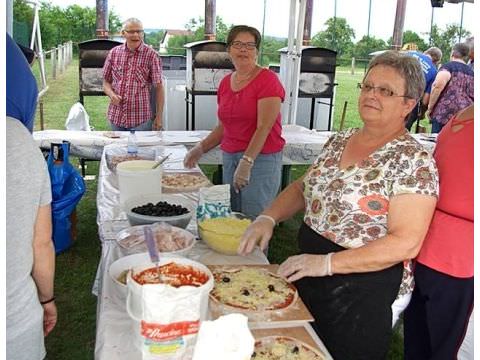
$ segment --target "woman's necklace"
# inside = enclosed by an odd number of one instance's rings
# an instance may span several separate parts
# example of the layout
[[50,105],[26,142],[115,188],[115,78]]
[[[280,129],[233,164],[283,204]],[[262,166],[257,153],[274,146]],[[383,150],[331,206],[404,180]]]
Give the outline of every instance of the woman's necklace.
[[235,72],[233,78],[236,85],[240,85],[245,82],[251,79],[256,72],[257,71],[257,67],[255,64],[255,67],[249,72],[241,78],[239,78],[239,76],[238,71]]

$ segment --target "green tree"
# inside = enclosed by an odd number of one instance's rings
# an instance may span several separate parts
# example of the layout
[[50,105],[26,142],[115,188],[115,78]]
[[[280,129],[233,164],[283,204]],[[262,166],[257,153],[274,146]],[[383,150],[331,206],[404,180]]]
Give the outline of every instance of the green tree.
[[[423,52],[424,51],[428,48],[428,45],[422,37],[416,33],[410,30],[406,30],[403,34],[402,39],[402,45],[404,45],[408,43],[413,43],[417,45],[419,51]],[[393,38],[391,37],[390,37],[387,42],[389,48],[391,48],[393,42]]]
[[266,37],[262,40],[262,44],[261,46],[263,50],[262,55],[260,60],[259,58],[260,65],[265,66],[272,64],[280,64],[280,54],[278,50],[287,46],[288,44],[288,39],[280,39],[272,37],[264,36]]
[[[182,47],[187,43],[196,41],[200,41],[204,39],[204,28],[205,30],[204,22],[204,18],[200,17],[196,19],[192,17],[186,25],[185,24],[185,29],[193,31],[193,35],[187,36],[174,36],[168,40],[168,53],[176,55],[185,55],[185,49]],[[225,41],[228,33],[232,26],[224,23],[221,17],[217,16],[216,21],[216,41]]]
[[363,59],[369,59],[369,54],[375,51],[388,49],[388,47],[384,40],[369,36],[364,35],[355,45],[352,52],[352,56],[356,58]]
[[[81,7],[77,5],[71,5],[64,9],[58,6],[53,5],[47,1],[43,1],[40,6],[39,15],[43,49],[49,49],[67,41],[79,42],[95,38],[96,36],[96,9],[93,7]],[[14,0],[14,20],[27,23],[31,32],[33,24],[33,7],[24,0]],[[109,11],[109,30],[112,34],[118,31],[121,27],[121,20],[115,12]]]
[[165,31],[163,30],[159,30],[161,31],[156,31],[148,33],[145,33],[145,37],[144,40],[146,44],[151,45],[154,49],[158,50],[160,43],[162,40],[164,36]]
[[336,18],[329,18],[325,23],[327,29],[314,35],[311,41],[312,45],[331,49],[337,51],[337,56],[339,57],[350,53],[353,46],[353,40],[355,37],[355,32],[348,24],[345,18],[338,17]]
[[402,40],[403,44],[410,43],[415,43],[417,46],[419,51],[425,51],[428,47],[428,45],[421,36],[414,32],[410,30],[406,30],[403,34]]
[[[448,24],[444,30],[440,29],[437,25],[432,26],[431,37],[431,46],[435,46],[441,49],[443,54],[442,62],[447,62],[450,56],[451,51],[453,46],[458,42],[458,36],[460,31],[460,27],[455,24]],[[464,39],[472,34],[468,31],[462,28],[461,35],[462,39]]]

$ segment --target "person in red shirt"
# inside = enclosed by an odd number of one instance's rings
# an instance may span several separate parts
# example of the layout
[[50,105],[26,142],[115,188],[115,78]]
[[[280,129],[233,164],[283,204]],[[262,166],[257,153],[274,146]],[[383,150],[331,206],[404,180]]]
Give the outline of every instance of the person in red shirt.
[[[132,129],[139,130],[161,130],[164,101],[164,94],[161,76],[161,61],[157,53],[143,42],[144,29],[141,21],[135,18],[130,18],[124,22],[122,33],[126,40],[125,44],[114,47],[107,56],[103,69],[103,86],[105,94],[110,97],[111,101],[108,108],[107,117],[113,130],[123,131]],[[150,90],[153,85],[156,89],[156,110],[154,118],[150,103]]]
[[282,152],[285,142],[281,134],[282,130],[280,108],[285,95],[284,89],[275,73],[258,65],[256,61],[261,40],[260,32],[252,27],[244,25],[233,26],[227,38],[227,49],[236,70],[222,79],[217,92],[218,113],[219,123],[208,136],[189,151],[184,161],[185,167],[193,167],[202,155],[219,144],[223,152],[223,184],[232,184],[231,200],[232,210],[241,212],[250,216],[256,216],[273,201],[279,190],[281,178]]
[[460,112],[447,123],[439,134],[434,156],[439,170],[440,184],[439,200],[428,232],[416,261],[414,273],[415,285],[411,301],[405,312],[404,320],[405,352],[405,359],[456,359],[458,352],[466,331],[474,299],[474,150],[474,108],[473,104]]

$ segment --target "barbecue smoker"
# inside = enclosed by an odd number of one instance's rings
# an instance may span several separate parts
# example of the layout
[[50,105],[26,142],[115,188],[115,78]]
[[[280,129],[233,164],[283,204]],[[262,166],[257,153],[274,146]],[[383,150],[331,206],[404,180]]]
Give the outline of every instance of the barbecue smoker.
[[[300,66],[299,84],[297,114],[297,119],[296,124],[306,126],[306,120],[308,117],[308,108],[310,111],[309,129],[332,130],[332,117],[334,93],[335,83],[336,58],[337,54],[335,51],[324,48],[314,47],[303,47]],[[285,79],[285,72],[287,56],[287,48],[283,48],[279,50],[281,54],[280,69],[280,79]],[[325,101],[319,101],[315,99],[328,99]],[[327,106],[316,107],[316,104]],[[310,101],[310,106],[307,105]]]
[[95,39],[79,43],[79,98],[81,103],[84,104],[84,96],[104,96],[103,85],[103,78],[102,69],[106,58],[110,50],[114,47],[123,43],[120,42],[106,39]]
[[[226,50],[226,43],[217,41],[200,41],[189,43],[184,45],[187,53],[186,78],[186,130],[195,130],[196,126],[196,115],[202,124],[199,128],[212,129],[216,123],[216,109],[217,111],[216,96],[217,90],[220,83],[224,76],[232,72],[234,67]],[[198,107],[198,115],[196,112],[196,96],[204,96]],[[190,106],[191,108],[191,120],[190,117]]]

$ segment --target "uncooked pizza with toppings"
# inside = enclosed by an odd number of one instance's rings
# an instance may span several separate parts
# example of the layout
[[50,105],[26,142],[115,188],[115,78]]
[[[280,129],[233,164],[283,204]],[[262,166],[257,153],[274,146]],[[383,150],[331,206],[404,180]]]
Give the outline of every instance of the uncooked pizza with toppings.
[[210,294],[213,299],[220,304],[240,310],[257,311],[281,310],[285,309],[295,302],[298,296],[296,288],[284,279],[262,268],[255,267],[224,268],[220,267],[213,270],[214,280],[214,287]]
[[255,343],[255,347],[251,359],[254,360],[322,360],[326,358],[318,351],[297,339],[281,336],[270,336],[259,339]]
[[173,173],[171,174],[163,174],[162,179],[162,187],[167,190],[189,191],[198,189],[202,187],[208,186],[210,183],[208,179],[203,174],[181,173]]

